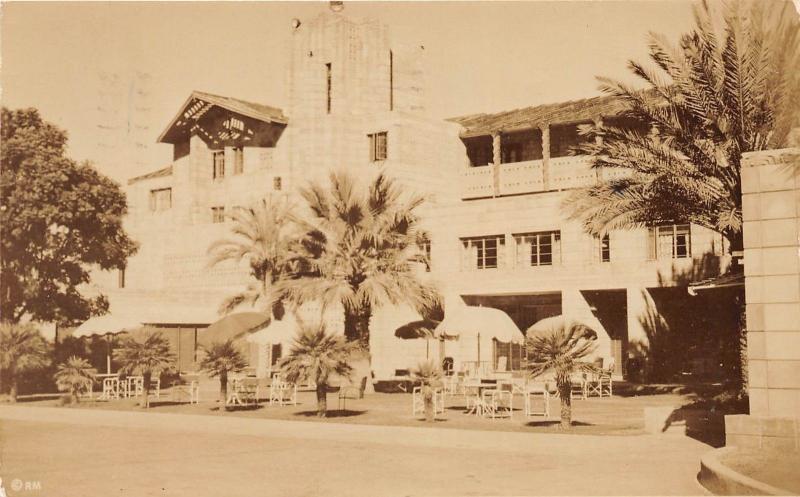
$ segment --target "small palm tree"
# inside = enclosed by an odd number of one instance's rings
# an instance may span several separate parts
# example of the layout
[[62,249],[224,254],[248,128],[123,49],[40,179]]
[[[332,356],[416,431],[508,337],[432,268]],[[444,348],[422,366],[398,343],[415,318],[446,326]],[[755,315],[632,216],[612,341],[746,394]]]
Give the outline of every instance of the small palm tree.
[[277,284],[289,273],[292,256],[292,248],[295,238],[291,233],[295,226],[291,222],[291,206],[285,200],[268,197],[249,207],[235,209],[230,216],[233,222],[229,237],[216,241],[209,247],[208,252],[211,258],[208,266],[214,266],[225,261],[239,262],[245,260],[249,264],[251,275],[256,281],[248,286],[245,290],[226,299],[219,310],[223,313],[228,313],[243,302],[252,305],[260,303],[275,314],[281,315],[283,296]]
[[434,395],[436,387],[441,387],[442,370],[437,367],[433,361],[424,361],[418,364],[416,369],[412,370],[413,380],[421,382],[421,393],[424,404],[424,409],[426,421],[433,422],[435,417],[434,404]]
[[244,355],[234,343],[232,338],[222,342],[216,342],[212,344],[205,349],[205,354],[200,363],[200,368],[208,373],[213,377],[219,376],[220,382],[220,401],[224,407],[227,400],[228,373],[233,372],[240,372],[248,365]]
[[159,376],[162,372],[174,369],[175,365],[175,355],[171,352],[169,342],[161,333],[143,329],[124,338],[119,349],[114,350],[115,360],[121,364],[120,370],[127,374],[142,375],[144,387],[142,407],[148,408],[150,387],[153,375]]
[[596,334],[591,328],[579,323],[569,323],[561,320],[544,329],[540,329],[535,325],[527,330],[526,346],[528,355],[527,365],[532,378],[550,370],[554,371],[556,384],[560,400],[561,429],[569,429],[571,425],[571,375],[582,368],[579,360],[585,357],[593,351],[595,344]]
[[317,416],[322,417],[327,416],[327,392],[330,376],[334,374],[349,378],[353,369],[347,361],[357,348],[355,343],[347,342],[343,336],[326,333],[324,325],[310,326],[303,324],[294,340],[289,354],[280,360],[280,368],[288,381],[294,383],[301,381],[313,381],[316,385],[317,407]]
[[96,371],[86,359],[70,356],[65,363],[59,364],[54,377],[58,390],[64,392],[68,392],[71,397],[72,403],[78,403],[80,394],[90,391],[95,377]]
[[0,324],[0,369],[6,373],[10,387],[9,394],[11,402],[16,402],[18,390],[18,379],[20,374],[46,367],[49,363],[48,359],[49,347],[46,341],[37,328],[30,324],[19,324],[4,322]]

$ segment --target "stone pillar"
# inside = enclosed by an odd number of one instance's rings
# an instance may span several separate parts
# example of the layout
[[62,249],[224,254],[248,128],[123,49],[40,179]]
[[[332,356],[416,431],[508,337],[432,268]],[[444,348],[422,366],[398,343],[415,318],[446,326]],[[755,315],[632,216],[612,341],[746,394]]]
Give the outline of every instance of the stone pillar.
[[543,191],[548,191],[550,188],[550,130],[549,123],[540,127],[542,138],[542,164],[543,186]]
[[727,445],[755,447],[773,447],[785,450],[800,450],[800,176],[797,169],[800,165],[800,149],[784,149],[743,154],[741,171],[744,250],[745,290],[746,297],[750,415],[726,416]]
[[502,138],[500,132],[496,132],[492,134],[493,160],[493,196],[496,196],[500,194],[500,170],[502,159],[501,140]]

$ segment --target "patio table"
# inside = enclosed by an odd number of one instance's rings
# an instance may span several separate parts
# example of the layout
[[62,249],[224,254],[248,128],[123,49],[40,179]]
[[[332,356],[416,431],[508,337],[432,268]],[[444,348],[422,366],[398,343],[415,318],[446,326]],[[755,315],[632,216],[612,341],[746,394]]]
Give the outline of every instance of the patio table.
[[[472,414],[481,415],[486,407],[483,397],[484,390],[493,389],[497,387],[496,381],[488,380],[489,381],[473,382],[466,382],[464,385],[465,399],[467,399],[467,407],[466,414]],[[470,398],[472,402],[470,404]]]

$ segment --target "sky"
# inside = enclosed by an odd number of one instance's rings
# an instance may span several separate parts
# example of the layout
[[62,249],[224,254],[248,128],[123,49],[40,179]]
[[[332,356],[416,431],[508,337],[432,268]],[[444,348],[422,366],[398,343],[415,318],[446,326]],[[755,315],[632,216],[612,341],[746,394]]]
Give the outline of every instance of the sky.
[[[155,141],[194,89],[285,108],[287,51],[293,17],[305,22],[329,8],[327,2],[111,2],[81,3],[3,2],[0,24],[0,82],[2,105],[11,108],[33,107],[69,133],[69,155],[77,160],[91,160],[101,171],[119,181],[169,165],[172,146]],[[598,95],[596,75],[634,82],[626,66],[628,59],[647,60],[647,32],[661,33],[676,41],[692,24],[691,3],[685,0],[651,0],[643,1],[413,2],[344,2],[346,16],[378,18],[389,25],[392,43],[424,44],[427,58],[428,113],[443,118],[479,112],[493,112]]]

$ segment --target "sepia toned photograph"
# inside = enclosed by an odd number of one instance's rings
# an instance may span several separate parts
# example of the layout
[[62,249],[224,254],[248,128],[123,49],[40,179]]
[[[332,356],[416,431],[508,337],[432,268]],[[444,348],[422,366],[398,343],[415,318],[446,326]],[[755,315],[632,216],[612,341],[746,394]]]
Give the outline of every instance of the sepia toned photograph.
[[800,495],[800,0],[254,1],[89,2],[4,0],[0,10],[0,497],[219,496],[326,497],[728,495]]

